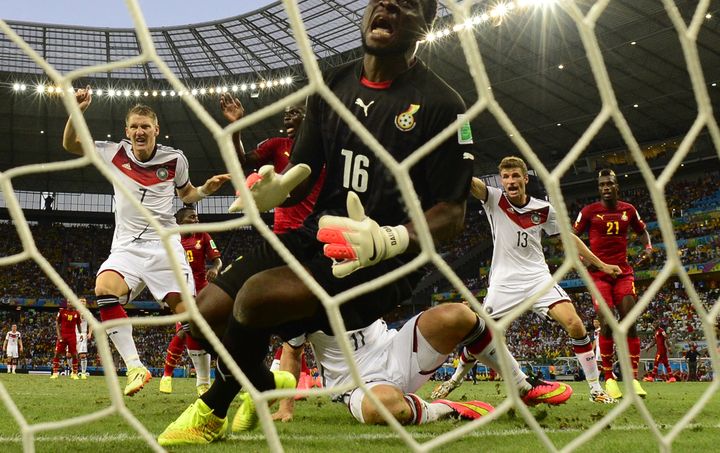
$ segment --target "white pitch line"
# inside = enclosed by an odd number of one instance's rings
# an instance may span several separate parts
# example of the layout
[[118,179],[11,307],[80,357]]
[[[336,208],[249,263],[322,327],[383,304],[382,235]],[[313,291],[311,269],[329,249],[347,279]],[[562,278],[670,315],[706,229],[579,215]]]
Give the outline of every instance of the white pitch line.
[[[143,439],[138,435],[124,434],[91,435],[87,436],[51,435],[42,435],[35,438],[37,442],[74,442],[89,443],[122,442]],[[387,440],[398,439],[397,435],[392,432],[385,433],[368,433],[325,435],[299,435],[294,433],[289,435],[293,441],[299,440],[304,441],[325,439],[330,440]],[[480,438],[492,436],[497,437],[513,436],[534,433],[531,429],[518,428],[506,430],[476,431],[462,437]],[[608,431],[644,431],[648,429],[647,425],[637,424],[635,425],[614,425]],[[229,440],[261,441],[265,439],[263,434],[254,434],[230,435]],[[572,428],[552,429],[543,430],[547,433],[574,433],[584,432],[584,429]],[[687,425],[686,430],[690,430],[694,428],[711,429],[719,429],[720,425],[700,424]],[[438,433],[428,433],[414,432],[411,437],[418,439],[427,439],[437,437]],[[23,442],[21,436],[0,436],[0,442],[19,443]],[[659,425],[666,429],[670,429],[673,425]]]

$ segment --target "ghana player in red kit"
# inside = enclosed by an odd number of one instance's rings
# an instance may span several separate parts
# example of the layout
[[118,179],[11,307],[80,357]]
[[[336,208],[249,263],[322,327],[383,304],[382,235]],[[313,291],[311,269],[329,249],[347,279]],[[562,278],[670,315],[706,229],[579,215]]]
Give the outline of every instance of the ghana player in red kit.
[[54,356],[52,363],[52,372],[51,379],[57,379],[59,376],[59,365],[60,357],[65,355],[66,350],[72,358],[72,369],[71,378],[74,380],[80,379],[77,373],[78,369],[78,357],[76,339],[76,333],[80,328],[81,320],[80,313],[69,304],[67,308],[60,308],[56,320],[56,328],[57,338]]
[[656,345],[656,353],[654,359],[654,366],[652,371],[649,375],[645,376],[644,381],[651,382],[655,381],[658,377],[659,365],[662,364],[665,369],[665,378],[666,382],[676,382],[675,376],[673,377],[671,368],[669,363],[668,356],[670,349],[670,343],[666,331],[666,326],[659,322],[657,322],[654,334],[654,342],[650,343],[644,350],[647,351]]
[[[295,135],[305,116],[305,107],[300,105],[286,107],[283,114],[283,123],[287,136],[268,138],[257,145],[256,149],[246,153],[238,132],[233,134],[233,141],[242,167],[246,174],[265,165],[271,165],[276,173],[281,173],[288,165],[293,146]],[[297,204],[292,206],[279,206],[274,209],[273,231],[277,234],[284,233],[301,226],[306,217],[310,214],[317,199],[324,180],[324,171],[316,182],[308,196]],[[240,101],[229,93],[225,93],[221,98],[220,103],[223,115],[231,123],[237,121],[244,117],[245,111]]]
[[[198,395],[202,395],[210,385],[210,367],[211,357],[196,340],[186,334],[179,322],[176,327],[176,333],[168,347],[163,376],[160,383],[159,392],[168,394],[172,392],[172,375],[182,356],[183,350],[187,347],[188,353],[196,370],[196,387]],[[196,290],[198,292],[208,285],[208,282],[214,280],[222,267],[221,254],[210,235],[205,232],[181,234],[181,242],[186,254],[186,259],[192,271]],[[190,206],[186,206],[177,211],[175,215],[176,221],[179,225],[199,223],[199,218],[196,210]],[[206,268],[208,262],[212,263],[210,267]]]
[[[651,240],[645,224],[636,209],[632,204],[619,200],[619,185],[614,170],[602,169],[598,176],[599,201],[583,207],[574,224],[575,232],[579,235],[587,231],[589,242],[589,248],[605,263],[618,265],[623,272],[615,278],[597,270],[591,270],[590,274],[600,293],[610,309],[617,312],[621,320],[631,311],[637,299],[634,281],[634,272],[627,259],[627,236],[630,228],[638,235],[643,247],[638,263],[647,260],[652,254]],[[592,299],[602,327],[599,342],[607,393],[615,399],[623,397],[612,371],[614,350],[614,343],[611,329],[598,309],[598,300]],[[637,379],[640,354],[640,342],[634,322],[628,332],[628,344],[633,372],[633,389],[641,398],[647,395]]]

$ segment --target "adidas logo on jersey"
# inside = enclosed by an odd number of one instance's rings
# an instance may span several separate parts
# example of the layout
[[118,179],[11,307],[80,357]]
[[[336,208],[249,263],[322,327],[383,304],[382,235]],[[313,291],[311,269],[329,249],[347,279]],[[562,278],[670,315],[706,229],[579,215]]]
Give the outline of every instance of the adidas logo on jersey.
[[132,168],[129,162],[125,162],[127,163],[122,164],[122,167],[127,170],[132,170]]

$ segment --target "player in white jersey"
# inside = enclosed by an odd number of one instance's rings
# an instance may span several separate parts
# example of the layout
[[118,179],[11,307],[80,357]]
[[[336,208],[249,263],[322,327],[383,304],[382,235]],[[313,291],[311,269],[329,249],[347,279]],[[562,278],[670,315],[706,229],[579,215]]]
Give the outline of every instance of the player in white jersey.
[[[160,130],[155,112],[149,106],[137,105],[128,110],[125,120],[125,131],[127,138],[119,143],[107,142],[95,142],[95,151],[121,184],[147,208],[162,227],[176,227],[173,203],[176,192],[184,203],[194,203],[213,193],[230,179],[229,175],[218,175],[208,179],[202,187],[196,188],[190,181],[187,159],[181,151],[155,143]],[[135,297],[147,286],[155,299],[166,303],[177,313],[184,311],[181,295],[180,283],[176,280],[166,251],[160,240],[160,235],[131,203],[114,183],[116,206],[115,220],[116,224],[112,247],[108,259],[100,266],[94,288],[102,321],[127,317],[123,304]],[[128,324],[107,329],[109,336],[126,364],[128,382],[123,393],[130,396],[138,392],[152,376],[141,362],[132,335],[132,326]],[[63,147],[72,154],[83,155],[85,151],[70,117],[65,128],[63,139]],[[192,274],[185,258],[179,235],[171,237],[171,243],[191,291],[195,294]],[[83,113],[93,100],[90,87],[77,90],[75,97]]]
[[[532,405],[541,403],[562,404],[572,395],[572,389],[564,384],[529,380],[505,346],[497,350],[492,343],[492,334],[483,321],[466,304],[446,303],[432,308],[408,320],[399,331],[388,329],[384,321],[378,320],[365,328],[346,332],[362,379],[399,422],[406,424],[417,424],[431,422],[446,416],[454,415],[469,419],[478,418],[493,409],[489,404],[478,401],[460,403],[441,399],[428,403],[413,393],[427,381],[436,369],[444,363],[450,353],[460,344],[471,350],[487,365],[499,369],[499,356],[504,355],[510,361],[513,371],[511,381],[517,386],[525,403]],[[321,369],[324,387],[337,386],[353,382],[349,368],[335,337],[321,332],[314,332],[308,336]],[[343,397],[352,415],[361,423],[376,424],[386,422],[361,388],[355,388],[345,393]],[[286,342],[281,361],[281,369],[298,371],[299,367],[293,365],[292,361],[298,361],[300,353],[291,347],[295,344],[302,344],[303,338]],[[282,400],[280,410],[273,417],[284,420],[291,419],[292,405],[289,400]]]
[[[85,318],[81,316],[80,326],[76,332],[76,338],[77,350],[80,361],[80,379],[86,380],[88,376],[87,369],[87,363],[88,345],[89,341],[92,337],[92,329]],[[84,298],[80,298],[79,301],[83,306],[87,306],[87,300]]]
[[[499,166],[500,179],[504,190],[488,186],[477,177],[472,180],[471,193],[482,202],[491,228],[494,247],[487,294],[484,303],[485,310],[496,320],[508,314],[542,286],[553,280],[547,266],[541,242],[543,232],[550,237],[559,234],[556,212],[549,202],[529,196],[526,192],[528,173],[526,163],[518,157],[511,156],[503,159]],[[583,369],[590,388],[590,400],[601,403],[611,403],[616,402],[606,394],[599,383],[599,374],[592,342],[568,295],[558,284],[554,284],[551,288],[541,295],[532,307],[533,311],[542,317],[555,319],[571,337],[574,351]],[[618,266],[606,264],[594,255],[577,236],[573,235],[581,257],[608,274],[616,276],[622,272]],[[459,385],[474,360],[470,360],[459,366],[451,380]]]
[[13,324],[10,331],[6,334],[3,346],[3,350],[6,351],[7,359],[7,372],[15,375],[19,354],[23,352],[23,346],[21,338],[21,334],[17,329],[17,325]]

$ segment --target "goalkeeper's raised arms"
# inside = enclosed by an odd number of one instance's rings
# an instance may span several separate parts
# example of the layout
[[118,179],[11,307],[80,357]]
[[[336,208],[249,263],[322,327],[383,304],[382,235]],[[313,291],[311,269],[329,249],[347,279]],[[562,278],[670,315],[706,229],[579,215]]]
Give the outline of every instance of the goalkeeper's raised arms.
[[[257,173],[250,174],[247,179],[247,185],[250,190],[259,211],[264,212],[279,206],[286,201],[291,191],[303,181],[311,174],[311,170],[309,166],[305,164],[297,164],[288,169],[286,173],[282,174],[275,173],[273,165],[268,165],[262,166]],[[228,210],[230,213],[244,211],[243,201],[238,192],[238,197],[231,205]]]
[[340,278],[344,277],[361,268],[371,266],[382,260],[390,258],[405,252],[409,244],[409,234],[406,228],[401,225],[393,227],[387,226],[380,226],[373,220],[365,215],[364,209],[360,200],[356,193],[349,191],[347,198],[347,205],[348,217],[325,215],[320,218],[317,239],[326,244],[323,249],[326,256],[333,259],[333,276]]

